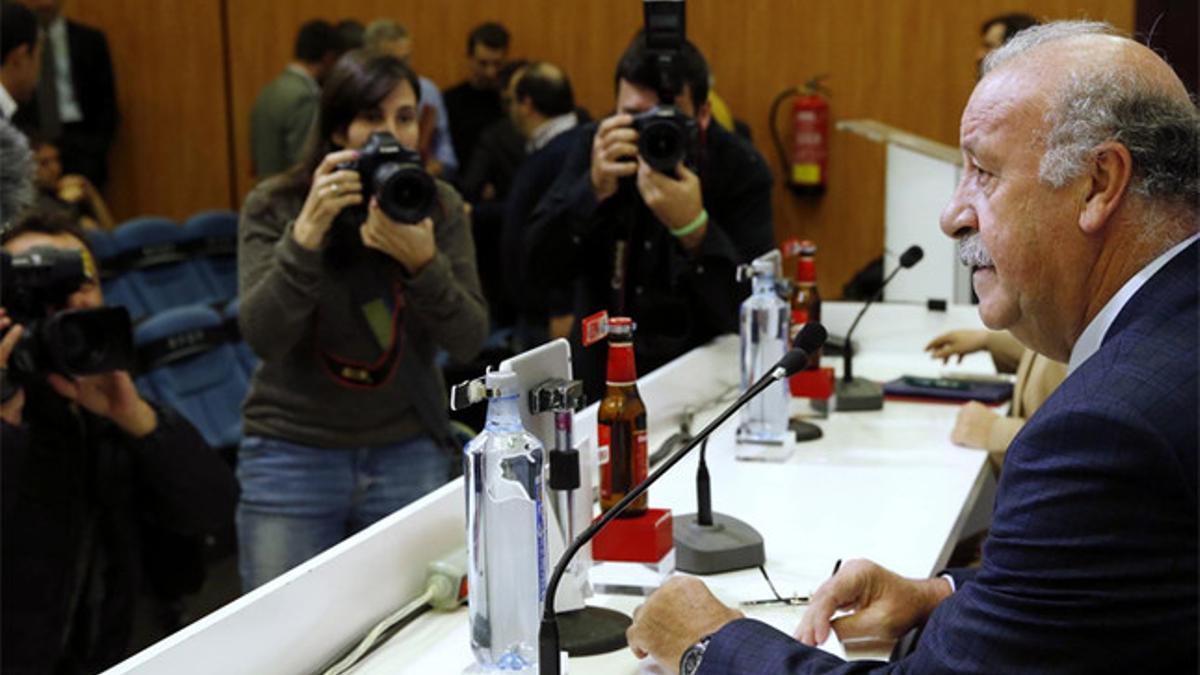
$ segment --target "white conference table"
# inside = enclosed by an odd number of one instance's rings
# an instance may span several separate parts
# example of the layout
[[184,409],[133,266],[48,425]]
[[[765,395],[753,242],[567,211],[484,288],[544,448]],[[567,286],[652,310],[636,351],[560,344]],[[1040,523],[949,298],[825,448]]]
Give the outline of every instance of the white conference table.
[[[768,571],[781,595],[808,594],[827,578],[836,559],[869,558],[905,576],[926,577],[942,568],[978,502],[986,516],[994,487],[985,452],[955,447],[948,440],[958,406],[888,401],[881,412],[836,413],[817,421],[825,436],[797,446],[783,463],[737,461],[734,457],[734,418],[716,432],[708,447],[714,509],[750,523],[764,536]],[[423,587],[425,564],[463,544],[463,494],[459,479],[124,662],[109,672],[164,673],[315,673]],[[990,358],[979,353],[947,367],[931,360],[920,349],[935,335],[949,329],[982,327],[973,308],[952,306],[944,313],[913,305],[882,304],[870,310],[854,335],[861,348],[854,370],[860,376],[885,381],[903,374],[932,375],[954,372],[992,373]],[[638,381],[648,409],[651,449],[676,430],[682,409],[703,407],[691,427],[695,433],[724,406],[711,403],[737,383],[737,338],[730,336],[694,351]],[[405,627],[351,671],[357,673],[458,673],[471,664],[466,608],[451,613],[429,612]],[[671,508],[677,515],[695,511],[694,475],[696,456],[689,456],[650,490],[650,506]],[[706,577],[706,582],[727,604],[770,597],[770,590],[757,569]],[[650,660],[638,662],[627,649],[609,654],[569,660],[569,672],[606,674],[660,672]],[[746,613],[790,634],[802,616],[804,607],[760,606]],[[823,318],[831,333],[843,334],[861,304],[827,302]],[[598,595],[588,602],[629,612],[643,600],[639,597]],[[594,433],[594,405],[576,417],[577,438]],[[843,656],[847,654],[834,637],[822,647]],[[850,657],[884,657],[887,653],[851,651]],[[840,359],[826,361],[840,369]]]

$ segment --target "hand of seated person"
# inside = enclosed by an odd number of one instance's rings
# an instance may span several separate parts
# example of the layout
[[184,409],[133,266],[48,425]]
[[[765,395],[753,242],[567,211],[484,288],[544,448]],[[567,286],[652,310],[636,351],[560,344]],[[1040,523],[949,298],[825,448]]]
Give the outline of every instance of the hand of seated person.
[[593,139],[592,157],[590,173],[592,186],[597,202],[603,202],[616,193],[618,186],[618,180],[622,177],[634,175],[638,172],[638,166],[635,160],[638,154],[637,143],[638,133],[632,128],[633,116],[624,113],[611,116],[601,122]]
[[367,219],[360,228],[360,235],[365,246],[381,251],[398,261],[412,275],[417,274],[433,259],[437,251],[432,218],[426,218],[419,223],[413,224],[398,223],[390,219],[384,214],[379,206],[377,198],[373,198],[370,204]]
[[930,352],[933,358],[940,359],[945,363],[953,356],[957,355],[959,364],[965,355],[985,349],[987,345],[988,332],[980,330],[954,330],[938,336],[925,346],[925,351]]
[[[8,360],[23,332],[23,327],[18,324],[13,324],[12,319],[8,317],[4,308],[0,307],[0,331],[8,330],[0,341],[0,370],[7,369]],[[6,401],[0,402],[0,419],[13,426],[19,426],[22,422],[22,415],[25,398],[24,390],[18,390]]]
[[986,449],[993,424],[1000,416],[988,407],[976,401],[971,401],[960,407],[951,437],[953,443],[969,448]]
[[[880,640],[895,640],[912,628],[925,622],[936,607],[952,590],[945,579],[910,579],[902,577],[868,560],[852,560],[841,566],[837,573],[822,584],[812,596],[810,603],[795,633],[796,639],[809,646],[818,646],[827,639],[832,628],[842,641],[865,639]],[[830,621],[836,610],[853,610],[852,614]]]
[[632,652],[640,659],[651,656],[662,666],[672,672],[677,672],[683,653],[692,645],[715,632],[728,623],[744,617],[743,613],[721,604],[700,579],[678,576],[670,579],[649,597],[645,603],[634,611],[633,622],[625,633]]
[[64,202],[75,204],[93,199],[97,194],[94,187],[86,177],[76,174],[62,176],[57,185],[58,197]]
[[135,438],[141,438],[153,432],[157,427],[157,416],[153,408],[141,397],[128,373],[124,371],[116,371],[107,373],[71,378],[58,374],[47,375],[47,381],[58,394],[98,416],[110,419],[125,432]]

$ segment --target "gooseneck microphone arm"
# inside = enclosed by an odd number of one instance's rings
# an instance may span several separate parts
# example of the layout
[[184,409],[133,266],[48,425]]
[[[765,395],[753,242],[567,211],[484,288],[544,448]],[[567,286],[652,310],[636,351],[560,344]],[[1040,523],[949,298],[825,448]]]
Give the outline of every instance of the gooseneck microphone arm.
[[819,324],[811,323],[806,325],[795,341],[796,346],[786,354],[772,370],[753,385],[677,452],[665,461],[643,481],[577,537],[561,556],[550,577],[544,597],[545,601],[539,633],[539,675],[560,675],[558,627],[554,603],[559,583],[573,556],[604,527],[614,519],[693,449],[702,443],[723,423],[749,401],[774,383],[798,371],[806,365],[809,357],[826,340],[826,330]]
[[847,382],[853,381],[852,361],[853,353],[853,346],[851,340],[853,332],[863,317],[869,306],[882,297],[883,291],[900,270],[912,267],[923,258],[923,250],[918,246],[914,245],[909,247],[900,257],[899,264],[882,282],[876,292],[864,305],[852,323],[845,337],[845,346],[843,350],[843,380]]

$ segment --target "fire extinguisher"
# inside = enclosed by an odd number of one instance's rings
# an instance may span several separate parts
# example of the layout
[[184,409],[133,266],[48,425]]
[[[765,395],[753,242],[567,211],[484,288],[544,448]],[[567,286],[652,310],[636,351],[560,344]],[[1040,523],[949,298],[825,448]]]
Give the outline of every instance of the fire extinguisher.
[[[824,194],[827,184],[827,170],[829,135],[829,108],[827,100],[831,92],[821,83],[828,75],[818,75],[801,86],[790,87],[775,97],[770,110],[770,125],[785,178],[785,183],[796,195],[819,196]],[[790,97],[794,97],[791,115],[791,147],[789,152],[776,124],[779,106]]]

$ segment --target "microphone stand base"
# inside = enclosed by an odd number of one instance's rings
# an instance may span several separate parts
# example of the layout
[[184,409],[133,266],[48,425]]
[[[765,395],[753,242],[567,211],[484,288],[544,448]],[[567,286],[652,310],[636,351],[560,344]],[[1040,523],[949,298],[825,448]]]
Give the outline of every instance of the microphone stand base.
[[622,649],[627,646],[625,631],[631,624],[631,618],[620,612],[602,607],[586,606],[580,610],[558,613],[560,648],[573,657],[589,656],[607,653]]
[[840,378],[836,384],[836,410],[841,412],[856,411],[870,411],[882,409],[884,400],[882,387],[879,383],[859,378],[853,378],[850,382]]
[[674,517],[674,541],[677,570],[694,574],[705,575],[758,567],[765,563],[763,538],[752,526],[733,517],[714,512],[712,526],[699,525],[695,512]]

